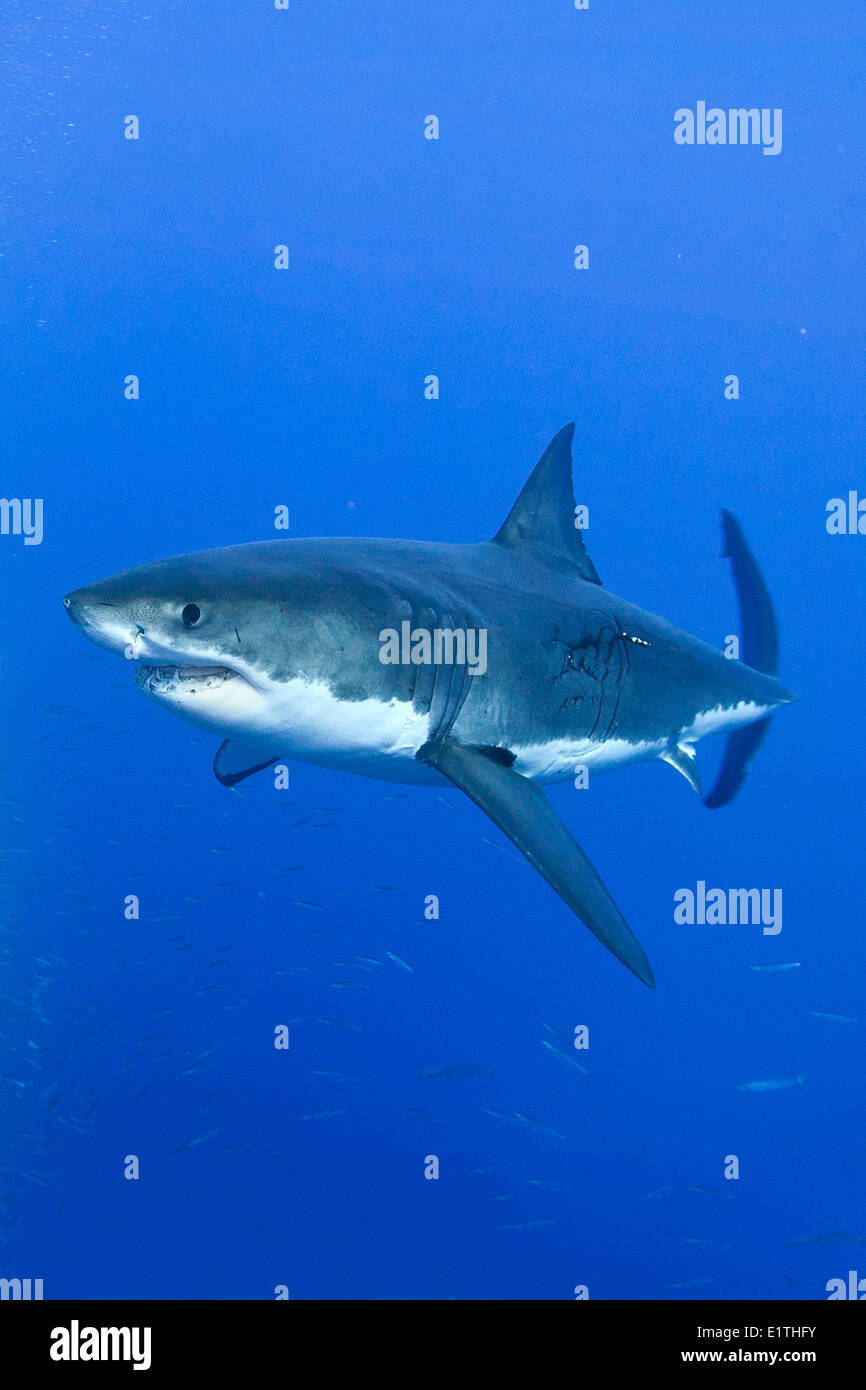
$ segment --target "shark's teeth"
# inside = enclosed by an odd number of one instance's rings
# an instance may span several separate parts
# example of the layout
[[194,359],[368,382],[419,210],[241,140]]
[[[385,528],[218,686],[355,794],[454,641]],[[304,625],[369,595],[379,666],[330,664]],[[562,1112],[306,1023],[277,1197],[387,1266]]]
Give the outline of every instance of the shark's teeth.
[[223,666],[198,666],[182,667],[171,665],[159,666],[141,666],[135,674],[135,683],[140,689],[153,693],[167,694],[183,687],[192,688],[212,689],[239,676],[237,672]]

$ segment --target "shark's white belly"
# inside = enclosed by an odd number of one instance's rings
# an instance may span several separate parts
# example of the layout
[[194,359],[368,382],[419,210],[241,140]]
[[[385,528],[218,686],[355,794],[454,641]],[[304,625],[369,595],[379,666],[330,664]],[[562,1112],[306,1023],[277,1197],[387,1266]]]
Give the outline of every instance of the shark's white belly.
[[[430,737],[430,715],[417,712],[410,701],[369,698],[355,701],[338,698],[326,683],[299,679],[268,683],[254,695],[245,682],[214,682],[211,676],[202,681],[185,681],[171,688],[177,691],[176,713],[227,738],[239,740],[261,751],[264,760],[278,757],[327,766],[387,781],[442,785],[448,779],[415,756]],[[595,774],[662,755],[672,742],[669,734],[637,741],[612,738],[600,740],[563,736],[512,746],[515,771],[541,784],[573,778],[582,767]],[[707,735],[749,724],[769,711],[745,701],[736,707],[703,711],[689,728],[681,731],[675,741],[690,744]]]
[[[294,680],[272,685],[265,700],[248,713],[243,729],[225,730],[228,737],[238,737],[262,749],[264,754],[336,768],[383,780],[419,784],[447,784],[445,777],[415,756],[430,737],[430,716],[417,712],[409,701],[368,699],[354,701],[338,699],[326,683]],[[631,743],[625,740],[595,741],[571,738],[558,738],[516,748],[515,771],[541,783],[569,779],[581,765],[598,772],[658,755],[665,748],[665,740]]]
[[733,707],[719,706],[700,712],[690,727],[682,732],[681,739],[686,742],[695,742],[704,737],[721,732],[729,732],[737,728],[743,727],[763,718],[772,712],[772,707],[759,705],[751,701],[743,701]]
[[581,768],[598,773],[635,762],[657,757],[665,748],[666,740],[633,742],[619,739],[610,739],[603,741],[568,739],[559,739],[512,749],[517,754],[513,765],[516,771],[538,782],[552,782],[574,777]]
[[718,707],[701,712],[691,725],[674,735],[633,742],[614,738],[601,741],[569,739],[550,740],[512,749],[516,754],[514,769],[535,781],[550,782],[571,778],[581,766],[592,772],[602,772],[633,763],[660,757],[672,744],[690,745],[709,735],[729,731],[752,723],[770,713],[768,708],[749,702],[742,702],[734,707]]
[[324,682],[296,679],[272,685],[265,700],[252,713],[242,730],[226,731],[229,737],[240,737],[286,759],[304,761],[390,781],[442,783],[447,780],[416,758],[416,753],[428,741],[429,716],[417,712],[410,701],[366,699],[356,701],[339,699]]
[[[419,714],[408,701],[367,699],[359,701],[339,700],[325,683],[294,680],[275,687],[263,728],[250,728],[249,735],[266,743],[283,757],[329,766],[389,781],[440,784],[447,780],[415,756],[429,739],[430,715]],[[542,783],[568,779],[583,765],[597,772],[656,756],[666,747],[665,739],[632,743],[625,740],[590,741],[585,739],[559,738],[515,749],[515,771]]]

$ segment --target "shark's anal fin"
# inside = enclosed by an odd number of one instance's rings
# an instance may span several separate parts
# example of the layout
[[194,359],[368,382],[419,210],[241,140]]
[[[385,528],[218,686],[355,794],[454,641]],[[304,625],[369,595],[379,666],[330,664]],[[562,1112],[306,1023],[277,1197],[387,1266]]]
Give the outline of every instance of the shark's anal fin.
[[468,747],[448,737],[435,749],[421,749],[418,757],[433,764],[484,811],[535,867],[592,933],[645,984],[654,988],[654,976],[646,956],[586,855],[554,812],[542,789],[487,752]]
[[[777,619],[766,583],[736,518],[728,510],[722,510],[723,555],[730,559],[739,604],[742,639],[740,656],[744,663],[766,674],[777,676],[779,648]],[[716,809],[730,802],[741,787],[754,757],[768,732],[771,720],[770,716],[728,735],[722,763],[714,786],[703,802],[706,807]]]
[[682,775],[697,794],[701,795],[701,785],[695,749],[692,744],[684,743],[672,743],[664,752],[659,755],[660,759],[673,767]]
[[259,771],[263,770],[277,761],[279,753],[269,758],[265,757],[261,748],[254,747],[235,740],[227,740],[222,743],[214,758],[213,769],[216,778],[222,785],[230,787]]

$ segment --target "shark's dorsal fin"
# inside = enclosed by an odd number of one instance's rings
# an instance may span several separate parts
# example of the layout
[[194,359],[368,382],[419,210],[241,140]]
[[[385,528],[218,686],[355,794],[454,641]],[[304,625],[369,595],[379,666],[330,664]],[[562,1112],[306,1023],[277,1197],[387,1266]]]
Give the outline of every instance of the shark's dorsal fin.
[[571,422],[561,430],[550,443],[524,486],[502,526],[493,538],[495,542],[507,546],[536,545],[550,548],[568,556],[577,567],[582,578],[596,584],[602,583],[584,545],[582,533],[575,525],[575,508],[572,481],[571,446],[575,426]]

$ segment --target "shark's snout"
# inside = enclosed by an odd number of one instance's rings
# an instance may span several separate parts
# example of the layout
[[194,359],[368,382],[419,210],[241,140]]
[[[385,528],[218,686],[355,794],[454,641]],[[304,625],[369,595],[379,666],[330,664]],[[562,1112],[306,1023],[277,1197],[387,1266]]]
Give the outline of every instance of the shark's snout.
[[79,620],[80,608],[79,591],[74,591],[63,598],[63,604],[68,614],[73,621],[78,622]]
[[[260,695],[246,676],[246,670],[226,663],[225,656],[236,657],[219,635],[211,640],[195,640],[203,612],[198,602],[186,601],[186,585],[167,595],[132,586],[120,577],[71,591],[63,600],[67,615],[93,644],[133,662],[135,685],[150,699],[200,726],[225,736],[233,734],[239,724],[246,729],[260,713]],[[240,644],[233,622],[230,635]]]
[[81,588],[72,591],[64,597],[63,604],[69,616],[80,627],[89,621],[97,620],[100,609],[107,613],[113,605],[98,602],[87,588]]
[[78,589],[72,591],[64,597],[63,602],[64,607],[70,619],[79,627],[86,630],[98,624],[98,610],[108,606],[96,604],[89,596],[87,589]]
[[99,600],[85,587],[71,592],[63,598],[64,607],[69,617],[91,641],[107,650],[114,652],[123,652],[136,635],[136,627],[118,605]]

